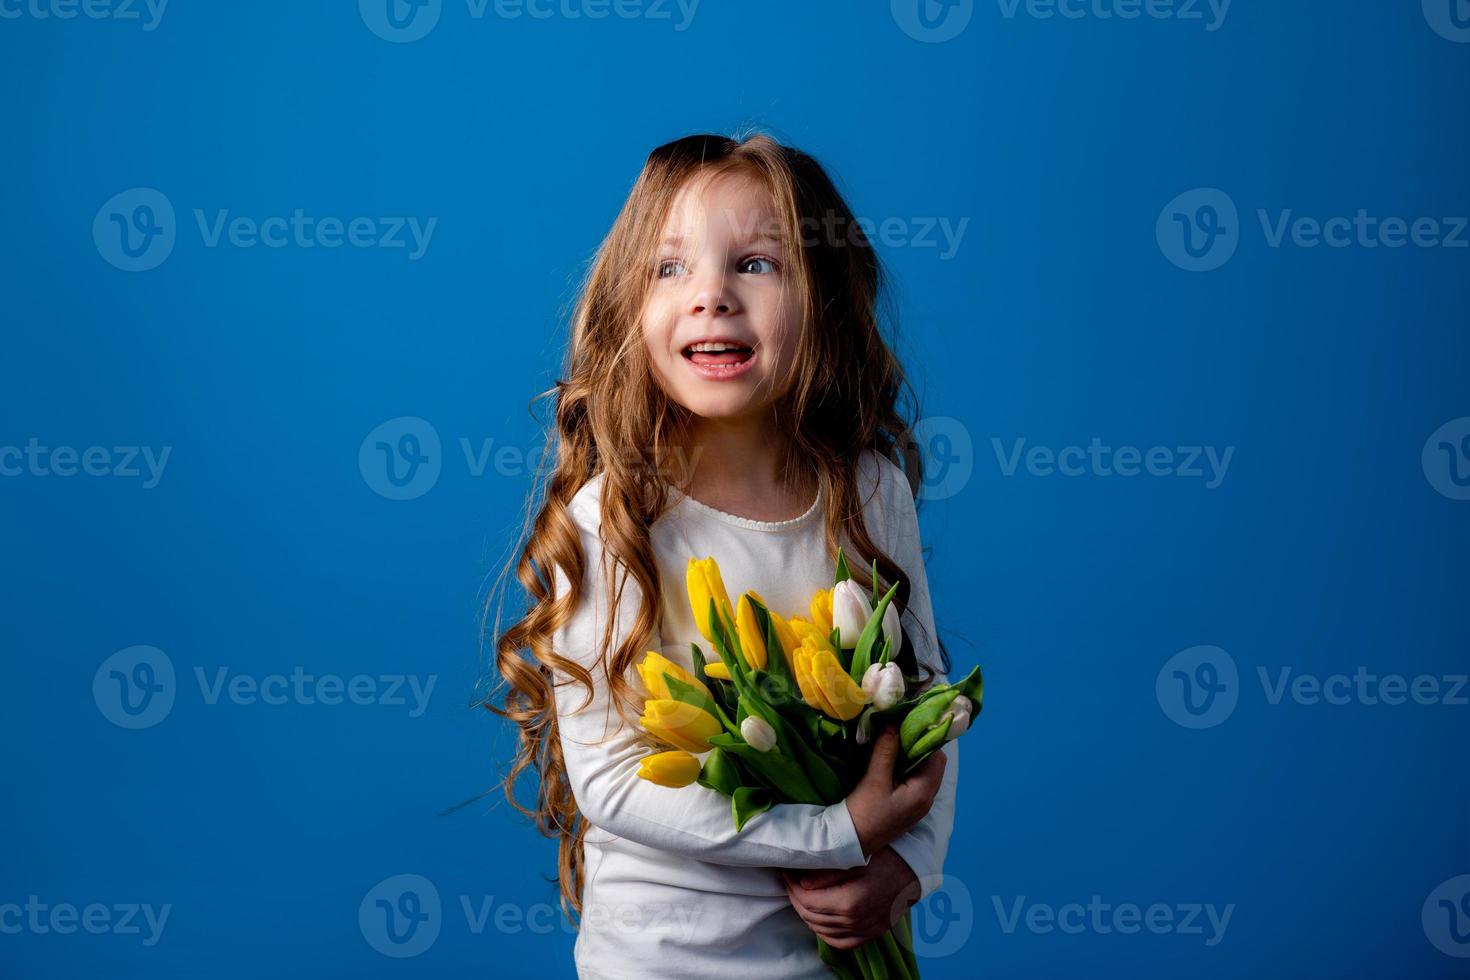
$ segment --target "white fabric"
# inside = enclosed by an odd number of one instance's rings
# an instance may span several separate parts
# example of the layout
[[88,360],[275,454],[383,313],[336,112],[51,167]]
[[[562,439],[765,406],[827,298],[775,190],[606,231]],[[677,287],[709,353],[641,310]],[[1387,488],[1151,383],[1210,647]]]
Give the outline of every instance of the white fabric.
[[[561,671],[556,672],[560,739],[574,797],[589,826],[585,844],[584,912],[574,954],[579,976],[596,980],[692,980],[738,976],[796,980],[831,976],[816,956],[814,937],[788,901],[777,868],[851,868],[866,864],[845,800],[830,806],[779,803],[735,832],[729,799],[697,784],[674,790],[637,777],[638,761],[647,754],[612,708],[598,654],[611,603],[601,568],[599,475],[578,491],[570,506],[587,558],[582,600],[570,622],[553,637],[555,651],[590,670],[596,685],[592,702],[582,707],[587,690]],[[688,558],[715,556],[732,603],[753,588],[781,615],[807,617],[811,594],[831,586],[834,558],[825,551],[821,494],[803,516],[783,522],[759,522],[724,513],[675,491],[675,503],[650,529],[663,589],[658,652],[691,670],[690,641],[697,642],[709,661],[717,658],[694,624],[684,584]],[[860,494],[869,533],[912,580],[905,627],[920,659],[939,669],[927,575],[921,558],[915,506],[902,470],[880,455],[867,451],[859,462]],[[939,794],[928,815],[892,847],[919,876],[925,896],[938,885],[953,822],[958,755],[958,740],[945,745],[948,764]],[[617,612],[614,649],[636,616],[639,588],[628,578]],[[554,571],[558,596],[564,594],[568,579],[558,566]],[[629,670],[629,682],[641,691],[636,672]],[[844,554],[857,554],[849,541]]]

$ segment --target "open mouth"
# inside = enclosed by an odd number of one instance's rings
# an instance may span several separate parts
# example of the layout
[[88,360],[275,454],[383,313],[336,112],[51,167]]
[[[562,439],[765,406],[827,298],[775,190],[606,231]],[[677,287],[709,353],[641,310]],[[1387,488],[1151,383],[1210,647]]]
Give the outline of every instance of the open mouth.
[[733,343],[695,343],[683,349],[682,354],[694,372],[706,380],[715,381],[731,380],[742,376],[748,372],[756,359],[757,353],[753,348]]
[[[695,344],[685,348],[682,352],[683,356],[694,364],[708,366],[729,366],[741,364],[751,359],[754,354],[753,348],[731,344],[717,345]],[[721,347],[721,350],[706,349],[694,350],[695,347],[706,348]]]

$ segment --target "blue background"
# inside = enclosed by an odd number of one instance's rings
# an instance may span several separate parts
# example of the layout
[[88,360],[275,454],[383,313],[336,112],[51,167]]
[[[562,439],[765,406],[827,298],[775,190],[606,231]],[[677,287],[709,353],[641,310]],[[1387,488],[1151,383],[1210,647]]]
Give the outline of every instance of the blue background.
[[[1470,46],[1436,34],[1418,3],[1235,3],[1218,29],[1176,18],[1050,20],[980,2],[957,37],[936,44],[910,35],[886,4],[704,0],[684,30],[671,18],[474,17],[456,0],[422,40],[390,44],[348,3],[170,4],[154,31],[133,20],[41,17],[9,0],[0,26],[3,366],[0,445],[172,447],[161,481],[22,471],[0,478],[5,818],[0,843],[0,902],[172,904],[161,942],[130,935],[0,933],[0,973],[7,977],[446,976],[522,971],[572,977],[571,932],[469,927],[460,904],[554,905],[555,848],[494,797],[439,815],[494,783],[512,732],[476,707],[478,602],[519,527],[530,470],[513,462],[473,472],[461,446],[534,452],[539,436],[527,402],[556,379],[574,284],[652,146],[685,133],[761,125],[827,163],[861,216],[969,220],[958,250],[879,242],[903,315],[897,343],[931,415],[968,438],[970,475],[919,506],[938,620],[956,666],[984,665],[989,705],[968,740],[946,888],[957,952],[925,960],[925,976],[1466,977],[1470,962],[1437,951],[1419,917],[1430,891],[1470,869],[1467,706],[1270,703],[1256,672],[1463,674],[1470,503],[1437,492],[1419,457],[1432,431],[1470,413],[1467,249],[1269,246],[1256,215],[1465,216]],[[991,440],[1055,448],[1108,445],[1236,447],[1225,479],[1004,474]],[[193,215],[288,216],[438,219],[428,249],[207,246]],[[434,677],[429,707],[207,702],[194,677],[241,673]],[[995,906],[1083,903],[1235,906],[1224,937],[1005,929]],[[358,905],[380,881],[403,872],[428,877],[443,901],[439,938],[415,959],[381,956],[358,923]],[[1155,238],[1155,219],[1178,193],[1219,187],[1239,209],[1237,252],[1214,272],[1181,270]],[[122,272],[93,241],[93,220],[113,195],[156,187],[177,211],[174,250],[152,271]],[[1170,656],[1203,643],[1226,649],[1240,672],[1235,712],[1199,731],[1176,724],[1154,684]],[[178,675],[172,711],[138,731],[114,725],[92,687],[103,660],[139,643],[163,650]],[[400,416],[426,419],[441,440],[438,481],[415,499],[391,500],[357,454],[370,430]]]

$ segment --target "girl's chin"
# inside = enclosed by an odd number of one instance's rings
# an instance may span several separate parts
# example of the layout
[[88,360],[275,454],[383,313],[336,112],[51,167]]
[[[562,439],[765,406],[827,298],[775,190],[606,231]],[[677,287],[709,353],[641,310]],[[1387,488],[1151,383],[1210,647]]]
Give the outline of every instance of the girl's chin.
[[729,422],[760,419],[764,413],[764,406],[757,405],[749,398],[747,391],[736,394],[733,390],[730,397],[711,397],[705,392],[690,392],[686,390],[677,400],[681,405],[693,415],[703,420]]

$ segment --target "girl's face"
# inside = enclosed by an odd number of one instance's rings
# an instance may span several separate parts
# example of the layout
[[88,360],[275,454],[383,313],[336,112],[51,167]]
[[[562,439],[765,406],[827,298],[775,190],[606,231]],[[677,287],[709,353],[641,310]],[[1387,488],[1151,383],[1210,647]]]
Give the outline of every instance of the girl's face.
[[[731,420],[757,416],[785,393],[796,348],[798,314],[788,259],[776,235],[779,227],[770,194],[757,179],[734,172],[712,178],[695,177],[679,191],[671,207],[656,255],[652,286],[643,313],[643,335],[654,373],[666,394],[698,417]],[[730,353],[694,352],[690,347],[721,340],[741,348]]]

